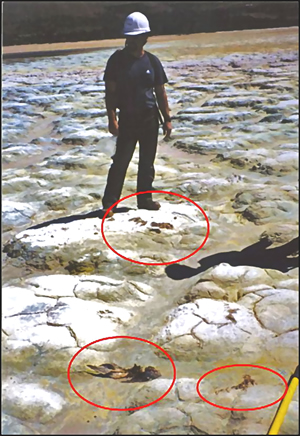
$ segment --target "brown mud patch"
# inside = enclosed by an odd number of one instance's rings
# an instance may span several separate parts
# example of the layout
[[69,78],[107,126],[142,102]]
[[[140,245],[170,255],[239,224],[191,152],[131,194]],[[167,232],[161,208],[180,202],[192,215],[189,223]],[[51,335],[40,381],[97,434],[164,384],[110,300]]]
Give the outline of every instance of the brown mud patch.
[[[243,51],[248,52],[257,51],[261,52],[271,48],[276,48],[292,50],[298,48],[298,27],[291,27],[287,28],[261,29],[207,33],[202,33],[183,35],[171,35],[149,36],[149,43],[167,43],[175,41],[188,41],[188,50],[196,47],[189,47],[192,41],[199,41],[201,44],[196,53],[200,55],[235,52]],[[93,41],[85,41],[43,44],[20,45],[3,47],[3,59],[14,59],[28,57],[55,56],[64,54],[79,53],[110,48],[116,48],[124,45],[124,38],[120,39]]]

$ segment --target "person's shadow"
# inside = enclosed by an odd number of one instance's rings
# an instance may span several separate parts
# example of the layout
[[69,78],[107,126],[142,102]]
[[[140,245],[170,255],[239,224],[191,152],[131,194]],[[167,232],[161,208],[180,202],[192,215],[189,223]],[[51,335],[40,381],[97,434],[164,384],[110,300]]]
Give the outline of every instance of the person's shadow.
[[[65,224],[70,223],[77,220],[81,220],[93,218],[97,218],[101,219],[104,217],[105,213],[102,209],[98,209],[98,210],[93,211],[86,214],[76,215],[72,215],[67,217],[63,217],[44,222],[40,224],[35,225],[31,227],[27,228],[27,230],[35,229],[39,229],[45,227],[46,227],[52,224]],[[123,213],[127,212],[133,209],[126,207],[121,207],[119,208],[115,208],[114,210],[114,214],[119,213]]]
[[199,260],[200,267],[196,268],[192,268],[184,265],[173,264],[166,267],[165,271],[168,277],[174,280],[180,280],[192,277],[205,271],[211,267],[218,265],[221,263],[226,263],[232,266],[239,266],[241,265],[257,267],[265,269],[275,269],[284,273],[298,267],[299,257],[287,257],[299,252],[299,236],[284,245],[271,249],[265,249],[272,244],[267,238],[263,238],[258,242],[239,251],[222,252],[208,256]]

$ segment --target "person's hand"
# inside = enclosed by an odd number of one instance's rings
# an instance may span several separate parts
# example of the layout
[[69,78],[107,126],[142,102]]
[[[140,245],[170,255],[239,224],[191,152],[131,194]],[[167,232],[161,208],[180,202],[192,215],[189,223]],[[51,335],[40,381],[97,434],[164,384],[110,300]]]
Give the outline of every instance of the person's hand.
[[170,121],[166,121],[168,122],[164,122],[163,126],[163,130],[164,136],[165,134],[164,140],[167,141],[171,139],[170,137],[172,130],[172,126]]
[[110,121],[109,124],[108,129],[111,134],[115,136],[118,136],[119,132],[119,128],[117,120],[112,120],[114,121]]

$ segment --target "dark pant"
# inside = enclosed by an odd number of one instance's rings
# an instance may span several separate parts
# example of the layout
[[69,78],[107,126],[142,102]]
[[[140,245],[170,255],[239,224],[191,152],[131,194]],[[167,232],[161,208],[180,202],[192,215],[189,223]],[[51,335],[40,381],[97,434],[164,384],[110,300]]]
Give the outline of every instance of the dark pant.
[[[119,135],[117,139],[116,152],[112,157],[113,161],[109,171],[104,195],[102,201],[104,208],[108,208],[113,204],[120,199],[126,173],[129,164],[133,155],[137,141],[139,141],[139,159],[137,183],[137,192],[153,190],[152,185],[155,176],[154,163],[157,148],[158,130],[159,125],[156,112],[152,110],[138,115],[134,119],[120,113],[119,122]],[[137,195],[137,201],[138,205],[152,198],[152,194]]]

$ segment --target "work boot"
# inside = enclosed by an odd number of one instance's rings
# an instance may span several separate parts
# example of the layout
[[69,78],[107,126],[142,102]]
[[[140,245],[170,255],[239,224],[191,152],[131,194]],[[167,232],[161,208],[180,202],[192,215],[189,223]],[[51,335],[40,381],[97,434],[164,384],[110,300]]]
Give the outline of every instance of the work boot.
[[149,200],[138,203],[138,209],[155,210],[159,210],[161,206],[160,203],[156,202],[155,202],[152,200]]
[[[110,210],[106,217],[106,218],[111,217],[115,214],[114,213],[113,210]],[[103,209],[104,215],[102,216],[104,216],[107,210],[108,209]]]
[[[105,218],[112,217],[114,214],[114,209],[111,209],[107,215],[107,217]],[[102,209],[104,214],[103,217],[107,211],[111,206],[104,207],[103,205],[103,209]]]

